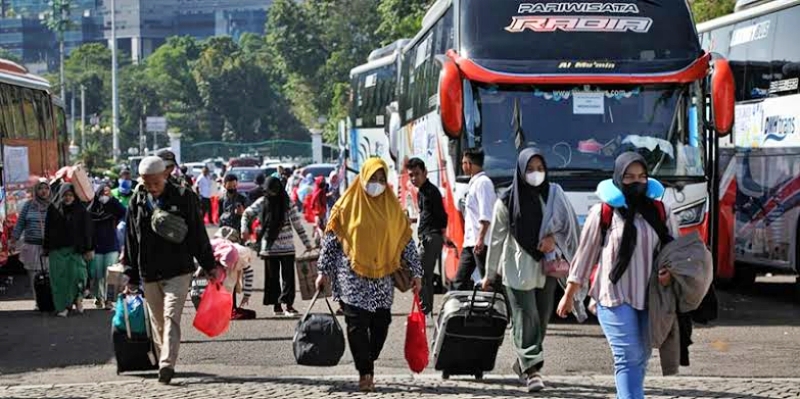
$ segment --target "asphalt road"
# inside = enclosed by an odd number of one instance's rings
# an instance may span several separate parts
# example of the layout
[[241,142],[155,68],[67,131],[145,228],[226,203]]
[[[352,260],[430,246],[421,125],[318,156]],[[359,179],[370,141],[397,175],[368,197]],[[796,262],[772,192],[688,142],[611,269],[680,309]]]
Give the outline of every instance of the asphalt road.
[[[795,304],[788,278],[761,279],[748,291],[720,292],[720,319],[707,326],[697,326],[693,336],[694,344],[691,348],[692,366],[681,370],[682,375],[721,377],[800,377],[800,304]],[[32,312],[33,302],[23,294],[24,284],[16,284],[0,301],[0,384],[35,384],[42,381],[57,382],[111,381],[116,379],[110,334],[109,311],[89,310],[86,314],[63,319]],[[297,320],[272,316],[272,310],[261,305],[264,269],[260,259],[256,265],[256,291],[250,305],[259,314],[256,320],[232,322],[229,333],[212,340],[197,332],[191,325],[195,310],[188,301],[183,319],[183,335],[178,370],[197,376],[330,376],[355,374],[349,350],[338,367],[321,369],[296,366],[290,345]],[[612,375],[612,357],[597,322],[591,319],[585,325],[569,320],[555,320],[551,323],[545,343],[546,358],[545,375],[572,376]],[[398,294],[393,311],[394,316],[388,341],[378,363],[378,375],[410,375],[404,357],[405,317],[411,307],[411,294]],[[508,375],[514,354],[508,335],[499,353],[494,373]],[[661,375],[656,350],[649,368],[651,375]],[[303,312],[309,303],[300,301],[295,306]],[[430,365],[425,374],[439,374]],[[322,311],[325,304],[318,304],[318,311]]]

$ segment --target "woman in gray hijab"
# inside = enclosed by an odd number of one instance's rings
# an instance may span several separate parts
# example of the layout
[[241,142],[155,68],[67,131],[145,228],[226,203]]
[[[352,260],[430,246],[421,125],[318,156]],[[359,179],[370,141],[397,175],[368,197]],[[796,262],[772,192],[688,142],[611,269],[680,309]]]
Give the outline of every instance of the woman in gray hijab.
[[29,277],[35,303],[36,295],[33,289],[35,275],[40,269],[48,270],[48,263],[44,255],[42,246],[45,233],[45,222],[48,208],[51,202],[50,187],[46,179],[41,178],[33,186],[31,199],[24,203],[18,215],[18,219],[11,236],[12,248],[20,239],[24,240],[20,249],[20,259]]
[[[651,352],[649,340],[647,301],[647,289],[653,269],[654,253],[678,232],[677,222],[674,216],[658,199],[663,196],[664,188],[659,182],[649,177],[646,160],[637,152],[625,152],[616,159],[613,178],[598,184],[597,193],[603,203],[596,205],[590,210],[582,230],[580,244],[569,274],[565,295],[558,307],[557,315],[564,317],[572,308],[572,301],[567,300],[583,287],[587,287],[596,264],[597,268],[589,293],[597,307],[597,317],[614,356],[615,378],[618,398],[643,399],[646,368]],[[665,269],[658,272],[659,282],[664,285],[670,284],[671,276]],[[611,208],[613,212],[609,222],[602,221],[603,207]]]
[[498,274],[502,274],[502,279],[511,309],[513,339],[517,357],[513,368],[524,382],[529,392],[536,392],[545,388],[540,371],[544,363],[543,343],[549,318],[553,311],[555,290],[558,283],[557,277],[546,275],[543,265],[546,260],[558,257],[571,260],[577,245],[578,232],[576,215],[560,186],[549,181],[544,155],[538,149],[528,148],[520,151],[513,183],[495,204],[487,260],[487,277],[482,281],[485,291],[491,287]]

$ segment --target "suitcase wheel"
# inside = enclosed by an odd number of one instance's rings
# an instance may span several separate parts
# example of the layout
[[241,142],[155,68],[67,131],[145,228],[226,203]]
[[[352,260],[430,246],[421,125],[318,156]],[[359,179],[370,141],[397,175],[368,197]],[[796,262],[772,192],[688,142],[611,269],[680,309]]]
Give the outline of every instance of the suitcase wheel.
[[446,372],[443,372],[442,375],[442,379],[445,380],[449,380],[450,376],[450,374]]
[[476,380],[483,380],[484,376],[483,372],[479,372],[474,375],[474,376]]

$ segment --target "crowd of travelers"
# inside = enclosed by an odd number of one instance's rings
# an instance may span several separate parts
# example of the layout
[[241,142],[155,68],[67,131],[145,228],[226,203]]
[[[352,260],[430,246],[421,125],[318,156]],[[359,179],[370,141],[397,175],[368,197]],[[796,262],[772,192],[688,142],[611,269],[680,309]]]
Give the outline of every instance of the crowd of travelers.
[[[684,322],[653,321],[654,312],[668,312],[669,305],[659,305],[654,296],[672,292],[672,313],[693,311],[705,295],[711,280],[706,270],[685,270],[669,261],[681,253],[669,245],[679,237],[675,216],[660,200],[665,188],[650,176],[644,157],[630,151],[617,157],[612,178],[597,185],[601,203],[592,207],[582,227],[563,189],[549,173],[546,155],[535,147],[520,150],[511,186],[498,190],[484,171],[484,152],[475,148],[464,151],[461,168],[470,178],[466,196],[458,201],[464,224],[458,270],[450,288],[455,291],[490,291],[499,293],[507,304],[516,359],[512,367],[530,393],[544,389],[545,342],[550,315],[585,317],[584,298],[590,298],[588,309],[596,315],[613,355],[618,398],[643,398],[646,366],[653,346],[673,355],[681,340],[680,353],[689,345]],[[264,263],[265,284],[263,304],[272,307],[276,315],[295,317],[295,233],[307,252],[319,247],[317,290],[331,288],[347,326],[345,331],[362,391],[374,391],[375,364],[387,339],[398,271],[408,274],[413,292],[419,295],[422,313],[433,319],[435,268],[445,247],[454,245],[448,237],[448,216],[440,189],[428,179],[425,161],[416,157],[406,161],[405,170],[417,191],[418,218],[411,220],[386,182],[390,171],[382,159],[372,158],[364,162],[355,180],[343,191],[336,171],[327,178],[281,170],[270,176],[258,176],[256,188],[246,194],[238,193],[235,175],[224,176],[218,216],[220,232],[233,242],[250,243]],[[164,150],[157,156],[145,157],[138,166],[139,180],[134,182],[125,170],[113,190],[109,184],[99,184],[90,203],[81,204],[71,183],[60,184],[54,194],[46,179],[35,182],[30,199],[22,208],[12,238],[20,243],[21,259],[34,282],[35,270],[48,267],[56,313],[65,318],[72,311],[83,313],[82,300],[90,296],[101,309],[113,307],[106,290],[106,270],[118,261],[125,265],[126,292],[144,291],[158,356],[159,382],[169,383],[174,375],[180,340],[180,322],[185,300],[198,269],[212,280],[221,274],[219,255],[206,233],[214,184],[207,168],[194,182],[177,168],[174,154]],[[555,292],[560,283],[565,291],[559,302]],[[307,234],[303,221],[312,225],[312,235]],[[670,362],[664,373],[678,372]],[[252,285],[252,269],[247,278]]]

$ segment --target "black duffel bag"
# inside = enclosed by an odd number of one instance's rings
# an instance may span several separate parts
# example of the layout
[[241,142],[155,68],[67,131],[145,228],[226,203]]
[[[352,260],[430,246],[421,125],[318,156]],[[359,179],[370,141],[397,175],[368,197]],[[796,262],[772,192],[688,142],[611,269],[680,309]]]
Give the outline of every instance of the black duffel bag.
[[343,331],[327,298],[324,298],[330,313],[310,313],[319,295],[317,290],[305,315],[298,322],[293,340],[293,352],[298,365],[311,366],[334,366],[338,364],[345,351],[345,340]]

